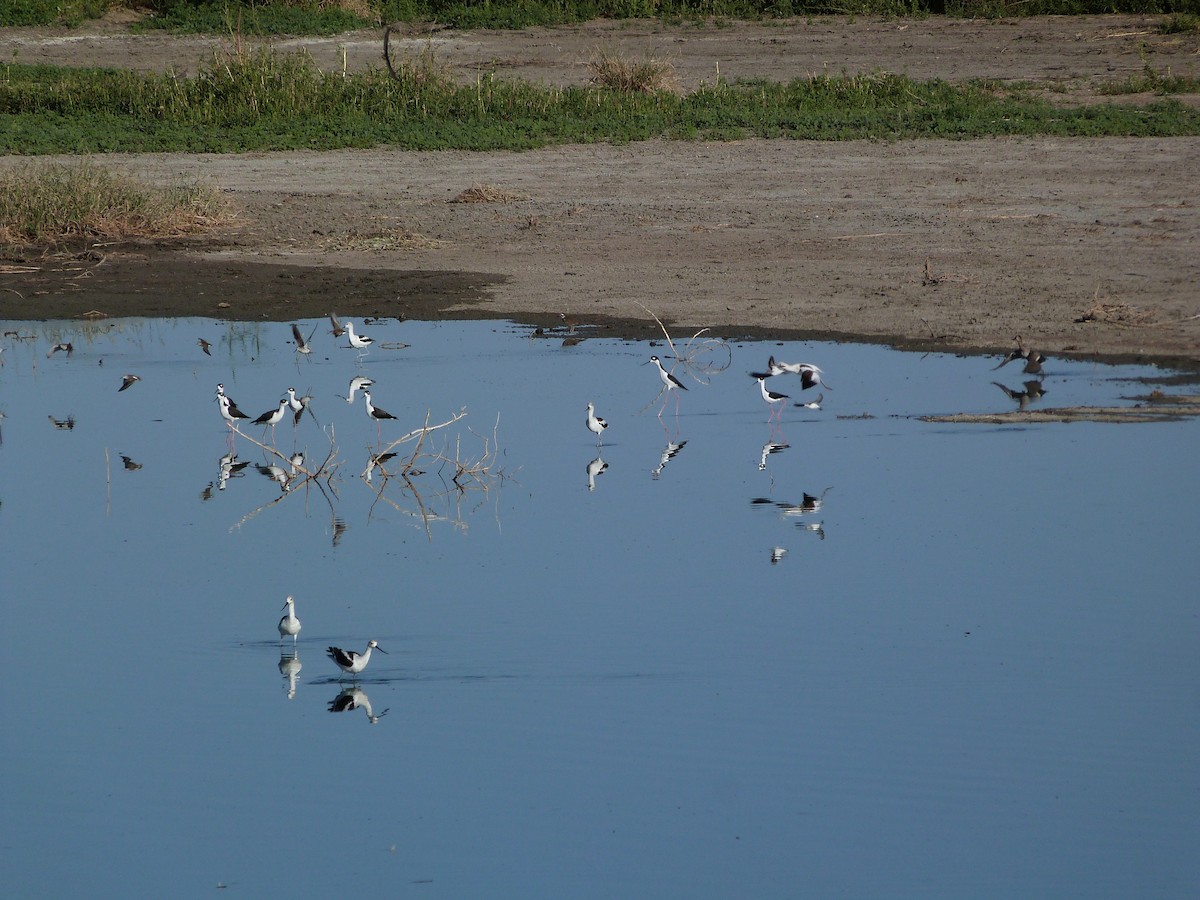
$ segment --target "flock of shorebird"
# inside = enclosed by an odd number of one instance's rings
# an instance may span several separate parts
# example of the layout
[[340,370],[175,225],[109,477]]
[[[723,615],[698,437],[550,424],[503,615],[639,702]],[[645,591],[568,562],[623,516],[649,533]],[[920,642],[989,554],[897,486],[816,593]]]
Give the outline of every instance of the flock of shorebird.
[[[757,381],[763,400],[767,403],[770,410],[768,421],[781,419],[783,407],[790,396],[767,388],[766,383],[767,379],[786,374],[800,375],[802,391],[819,384],[827,389],[831,389],[823,379],[823,370],[810,363],[788,363],[777,361],[773,355],[768,360],[767,371],[748,373]],[[681,380],[663,365],[662,361],[657,355],[653,355],[642,365],[655,364],[661,383],[665,401],[659,411],[660,419],[672,394],[676,396],[676,414],[679,409],[679,392],[688,390]],[[597,446],[602,445],[602,436],[608,426],[607,421],[596,414],[594,402],[588,401],[585,422],[587,429],[597,437]],[[824,398],[823,392],[814,401],[796,402],[796,406],[819,411]]]
[[[805,391],[819,385],[828,390],[833,390],[824,380],[824,372],[816,365],[809,363],[790,363],[779,361],[771,354],[765,371],[748,373],[757,383],[763,400],[770,410],[768,421],[779,422],[790,395],[770,389],[767,385],[768,379],[787,374],[797,375],[800,379],[800,390]],[[1045,355],[1025,344],[1020,335],[1014,338],[1017,346],[994,368],[998,369],[1015,360],[1024,360],[1023,374],[1034,375],[1037,380],[1026,382],[1024,392],[1013,391],[998,382],[993,382],[1011,398],[1020,401],[1023,409],[1030,400],[1036,400],[1045,393],[1041,380],[1044,376]],[[659,412],[660,419],[673,392],[676,398],[676,414],[679,409],[679,391],[689,390],[678,377],[665,367],[658,355],[653,355],[643,364],[655,364],[665,397]],[[608,422],[596,414],[594,402],[588,401],[586,409],[585,427],[597,437],[597,446],[601,445]],[[814,401],[796,401],[795,406],[815,411],[822,408],[824,393],[820,392]]]
[[[805,391],[819,385],[831,391],[819,366],[809,363],[789,363],[778,361],[771,355],[765,371],[748,373],[757,382],[762,398],[770,410],[768,421],[779,419],[790,395],[767,388],[767,380],[787,374],[800,377],[800,390]],[[295,389],[289,387],[277,406],[251,420],[226,393],[223,384],[217,384],[216,395],[220,413],[232,431],[243,420],[270,429],[274,438],[274,429],[290,412],[296,425],[308,407],[311,397],[298,397]],[[373,651],[385,652],[372,638],[361,652],[329,646],[326,653],[342,673],[356,677],[367,667]],[[1026,345],[1018,335],[1015,347],[994,369],[998,369],[1016,360],[1024,360],[1023,373],[1043,378],[1046,356]],[[362,375],[352,378],[345,401],[352,404],[358,391],[363,394],[367,416],[378,424],[397,418],[374,404],[369,388],[375,382]],[[678,377],[665,367],[658,355],[653,355],[643,364],[654,364],[660,380],[665,401],[659,411],[660,419],[672,395],[676,397],[676,414],[679,408],[679,392],[689,390]],[[364,354],[375,343],[369,336],[356,332],[352,322],[340,323],[334,313],[329,316],[334,337],[347,336],[347,346]],[[296,642],[302,626],[295,612],[295,599],[289,595],[284,604],[285,615],[279,620],[278,629],[281,641],[290,636]],[[595,403],[588,401],[585,425],[601,445],[609,422],[595,413]],[[306,337],[294,323],[292,329],[296,352],[307,355],[312,352],[311,340],[316,329]],[[62,353],[70,357],[74,348],[70,342],[60,342],[51,346],[47,357]],[[117,391],[124,392],[142,379],[137,374],[125,374]],[[812,410],[820,410],[825,395],[821,392],[815,400],[794,405]],[[196,343],[205,354],[211,355],[211,344],[202,337]]]

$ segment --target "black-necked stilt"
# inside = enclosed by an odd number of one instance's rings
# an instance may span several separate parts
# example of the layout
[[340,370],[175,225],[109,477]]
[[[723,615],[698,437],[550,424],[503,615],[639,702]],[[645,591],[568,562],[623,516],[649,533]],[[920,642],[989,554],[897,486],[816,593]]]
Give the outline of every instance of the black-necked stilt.
[[378,714],[374,714],[368,695],[358,687],[349,687],[341,691],[337,697],[328,703],[328,710],[335,713],[348,712],[361,708],[372,725],[376,723],[389,712],[390,708],[384,710]]
[[231,399],[223,393],[219,393],[217,398],[220,411],[221,414],[231,429],[235,426],[238,420],[248,419],[249,417],[238,409]]
[[784,374],[795,374],[801,377],[802,390],[807,390],[818,384],[830,389],[823,379],[823,371],[818,367],[809,363],[788,363],[777,361],[772,354],[768,362],[768,371],[764,373],[751,373],[751,377],[758,378],[773,377]]
[[286,636],[292,636],[295,645],[301,626],[300,620],[295,616],[295,605],[294,598],[290,595],[286,597],[283,608],[287,613],[279,620],[278,629],[281,641]]
[[763,399],[772,410],[769,415],[769,420],[778,414],[780,418],[785,401],[789,399],[787,395],[767,389],[765,385],[765,379],[760,377],[757,380]]
[[342,671],[348,674],[356,675],[362,672],[368,664],[373,650],[377,650],[381,653],[387,653],[378,646],[376,641],[372,639],[367,644],[365,650],[361,653],[345,650],[331,646],[327,648],[328,655]]
[[287,390],[287,402],[288,408],[292,411],[294,425],[297,425],[305,408],[305,404],[303,403],[302,399],[297,397],[295,388],[290,386]]
[[373,380],[365,376],[355,376],[350,381],[348,389],[348,393],[345,399],[347,403],[352,404],[355,400],[357,392],[374,384]]
[[380,429],[382,420],[388,419],[395,420],[395,416],[373,405],[370,391],[365,389],[363,391],[366,411],[369,418],[375,421],[377,425],[377,433]]
[[815,401],[803,402],[797,402],[794,406],[806,408],[812,410],[820,410],[823,399],[823,393],[820,393]]
[[1046,361],[1046,357],[1038,351],[1024,345],[1022,339],[1019,335],[1014,338],[1017,344],[1016,349],[1012,350],[1007,356],[993,371],[1004,366],[1009,362],[1018,359],[1026,360],[1023,370],[1023,374],[1043,375],[1042,364]]
[[334,312],[330,312],[329,317],[331,325],[331,334],[336,338],[345,334],[346,329],[342,326]]
[[[653,363],[656,367],[661,381],[663,385],[663,390],[669,398],[671,391],[682,390],[687,390],[687,387],[675,376],[664,368],[661,361],[657,355],[652,355],[646,363]],[[659,414],[660,418],[665,409],[667,398],[664,396],[664,403]],[[678,413],[679,396],[676,393],[677,409]]]
[[606,420],[595,415],[593,402],[588,402],[586,423],[587,429],[597,436],[597,445],[601,445],[601,435],[608,426]]
[[118,389],[118,393],[127,389],[135,383],[141,380],[139,376],[132,374],[127,374],[123,376],[121,385]]
[[274,441],[274,428],[283,418],[288,407],[288,402],[287,398],[282,398],[277,409],[265,412],[255,419],[253,424],[267,426],[271,427],[272,437]]
[[203,338],[199,338],[196,343],[205,354],[211,356],[211,346],[210,342]]
[[360,335],[355,333],[352,321],[348,321],[345,325],[345,329],[349,344],[351,348],[361,351],[359,355],[361,357],[368,351],[374,342],[371,338],[366,335]]
[[291,327],[294,339],[296,351],[302,354],[310,354],[312,350],[310,343],[312,337],[316,330],[315,326],[306,341],[297,325],[293,323]]
[[69,342],[60,342],[51,347],[47,354],[47,359],[56,353],[61,351],[66,353],[69,358],[73,352],[73,345]]
[[589,462],[586,469],[588,490],[595,491],[595,479],[606,471],[608,464],[601,457],[597,457]]
[[238,409],[236,402],[226,394],[224,387],[222,383],[218,383],[216,387],[216,395],[218,399],[224,398],[228,400],[230,410],[234,413],[236,418],[249,418]]

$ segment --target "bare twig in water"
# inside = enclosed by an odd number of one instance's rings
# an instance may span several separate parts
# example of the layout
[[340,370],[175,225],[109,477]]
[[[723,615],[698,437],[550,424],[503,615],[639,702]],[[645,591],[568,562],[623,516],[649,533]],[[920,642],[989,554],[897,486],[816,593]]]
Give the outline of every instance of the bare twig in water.
[[732,350],[725,340],[712,337],[701,339],[710,329],[706,327],[699,330],[688,340],[680,352],[661,319],[650,309],[639,302],[639,306],[656,321],[665,338],[673,356],[681,365],[686,373],[697,383],[708,385],[712,376],[727,369],[732,364]]
[[[453,467],[453,473],[444,490],[432,498],[459,496],[471,489],[481,490],[486,496],[492,478],[499,474],[492,471],[497,455],[498,417],[491,442],[485,437],[483,452],[476,458],[464,459],[461,450],[461,437],[456,437],[454,457],[445,449],[430,451],[425,448],[432,435],[467,416],[465,408],[442,423],[430,426],[428,411],[424,425],[393,441],[377,453],[372,453],[367,467],[361,476],[376,495],[371,514],[381,500],[398,512],[419,517],[428,539],[432,540],[431,522],[443,520],[450,521],[457,528],[466,528],[460,515],[449,517],[433,512],[414,482],[415,478],[434,465]],[[415,513],[385,495],[386,486],[392,477],[400,478],[418,506]],[[411,454],[402,459],[400,469],[394,473],[388,471],[387,462],[396,455],[396,447],[413,440],[417,442]],[[376,485],[373,476],[378,471],[383,480]]]
[[[332,480],[340,465],[336,462],[337,450],[334,431],[332,425],[327,433],[330,445],[329,450],[319,466],[314,469],[305,466],[304,461],[296,462],[293,457],[287,457],[276,449],[261,442],[246,434],[235,425],[233,431],[265,452],[274,456],[291,470],[282,485],[280,495],[252,510],[231,526],[230,531],[240,528],[246,522],[288,497],[299,487],[306,487],[315,484],[333,514],[334,507],[330,492],[336,497],[337,493]],[[300,481],[296,482],[297,476],[304,476]]]

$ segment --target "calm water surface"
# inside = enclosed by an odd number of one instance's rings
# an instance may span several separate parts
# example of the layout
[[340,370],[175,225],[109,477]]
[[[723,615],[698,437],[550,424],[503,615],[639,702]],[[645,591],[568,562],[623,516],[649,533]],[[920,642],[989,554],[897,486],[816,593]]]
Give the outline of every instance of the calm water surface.
[[[6,322],[0,376],[0,545],[2,549],[5,811],[0,858],[10,896],[210,896],[219,886],[248,897],[365,892],[426,897],[1195,896],[1200,887],[1200,766],[1196,424],[935,426],[910,415],[1015,408],[993,381],[1021,389],[1017,365],[832,344],[733,344],[708,386],[696,383],[658,419],[657,374],[644,360],[670,349],[594,336],[573,347],[505,323],[379,322],[363,329],[383,344],[360,361],[315,321],[314,354],[296,356],[287,324],[131,320],[90,325]],[[312,417],[277,427],[274,445],[316,467],[335,445],[332,478],[286,491],[257,467],[280,463],[240,437],[234,462],[212,392],[219,381],[250,416],[274,407],[288,385],[312,396]],[[467,417],[429,437],[412,483],[366,470],[379,439],[362,403],[342,400],[353,375],[372,377],[374,402],[399,418],[380,427],[383,442],[466,409]],[[748,373],[770,356],[820,363],[831,386],[820,412],[789,407],[775,426]],[[1041,405],[1122,402],[1146,371],[1052,360]],[[354,690],[323,652],[331,644],[359,650],[372,637],[382,646]],[[275,629],[288,593],[304,625],[294,654]],[[602,449],[583,425],[589,399],[610,423]],[[457,490],[440,455],[482,467]],[[56,341],[71,341],[74,353],[46,355]],[[800,397],[798,378],[770,383]],[[118,393],[125,372],[143,380]]]

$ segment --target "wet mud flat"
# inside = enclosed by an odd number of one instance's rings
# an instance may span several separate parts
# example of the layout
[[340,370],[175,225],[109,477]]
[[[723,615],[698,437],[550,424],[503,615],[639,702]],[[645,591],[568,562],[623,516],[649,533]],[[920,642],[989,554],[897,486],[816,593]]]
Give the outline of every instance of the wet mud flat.
[[1017,410],[1003,413],[976,414],[964,413],[920,417],[921,421],[937,423],[970,424],[1021,425],[1048,423],[1092,422],[1101,423],[1126,423],[1172,422],[1200,416],[1200,395],[1169,395],[1157,391],[1149,395],[1131,398],[1137,405],[1126,407],[1109,406],[1103,407],[1077,406],[1071,407]]

